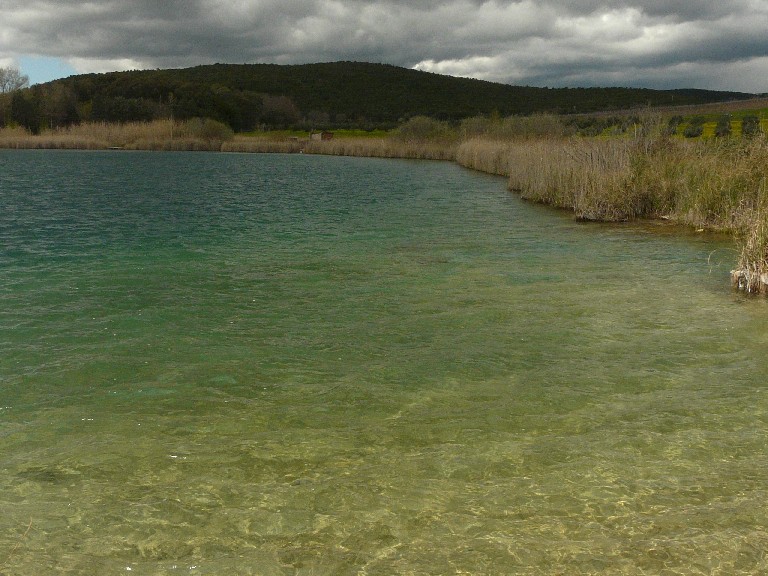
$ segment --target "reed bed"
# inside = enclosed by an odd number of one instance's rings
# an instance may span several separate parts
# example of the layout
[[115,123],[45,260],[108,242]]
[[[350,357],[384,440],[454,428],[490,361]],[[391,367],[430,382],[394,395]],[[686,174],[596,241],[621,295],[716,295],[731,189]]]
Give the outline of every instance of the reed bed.
[[737,268],[731,272],[732,282],[738,288],[751,293],[768,293],[768,189],[765,178],[763,179],[755,201],[756,205],[749,210],[749,216],[744,218],[736,233],[736,239],[739,250],[739,258]]
[[236,137],[231,141],[223,143],[220,149],[224,152],[275,153],[298,153],[348,156],[440,160],[453,160],[455,156],[455,146],[447,146],[443,143],[426,141],[418,142],[406,142],[391,138],[341,138],[323,141],[298,139],[275,139],[267,137]]
[[68,134],[56,133],[47,133],[43,135],[33,135],[23,128],[5,128],[0,130],[0,148],[19,149],[102,149],[109,146],[106,142],[97,138],[84,136],[74,137]]
[[640,218],[661,218],[703,230],[734,233],[740,258],[732,277],[734,285],[749,292],[768,292],[768,140],[762,137],[750,139],[684,140],[657,134],[624,139],[554,138],[510,142],[504,141],[470,140],[459,145],[456,161],[467,167],[509,176],[509,189],[519,192],[526,199],[572,210],[581,220],[618,221]]
[[742,231],[742,235],[737,241],[740,247],[739,259],[737,268],[731,272],[732,283],[739,289],[752,293],[768,293],[768,214],[762,211],[755,215],[751,225]]
[[208,151],[266,153],[299,153],[395,158],[444,160],[454,160],[456,151],[456,142],[435,141],[428,139],[404,139],[384,137],[343,138],[321,141],[305,139],[250,136],[234,136],[230,130],[217,122],[206,120],[193,120],[182,122],[173,122],[169,120],[159,120],[154,122],[121,124],[85,123],[64,128],[43,131],[40,135],[33,135],[21,128],[7,128],[0,130],[0,148],[55,149],[110,149],[182,151]]
[[659,135],[650,137],[596,139],[592,138],[545,139],[510,142],[471,140],[460,145],[457,152],[457,161],[467,167],[509,176],[509,188],[518,192],[527,199],[573,210],[578,217],[591,220],[621,221],[636,218],[665,218],[699,228],[726,231],[741,229],[752,221],[768,178],[768,143],[765,139],[710,141],[688,141]]
[[627,142],[622,140],[613,141],[576,138],[556,139],[547,138],[516,141],[489,141],[474,139],[462,144],[457,151],[457,161],[467,167],[509,177],[509,188],[528,200],[573,210],[579,218],[594,220],[621,220],[639,216],[641,211],[638,199],[622,185],[628,172],[630,160]]
[[514,171],[516,153],[521,152],[526,143],[480,137],[476,137],[461,143],[456,149],[456,161],[461,165],[468,168],[492,174],[503,176],[511,176]]
[[311,141],[305,149],[306,153],[392,158],[432,160],[455,160],[456,147],[454,144],[428,140],[418,141],[404,141],[393,138],[346,138],[327,141]]
[[56,149],[103,149],[116,148],[136,150],[178,150],[182,151],[207,150],[220,150],[223,142],[233,139],[232,131],[224,125],[216,121],[204,119],[193,119],[178,123],[168,119],[149,122],[140,122],[120,124],[114,123],[87,123],[46,130],[36,136],[21,128],[5,128],[0,131],[0,148]]
[[233,140],[223,143],[221,149],[224,152],[255,153],[298,153],[302,152],[303,146],[303,142],[296,139],[277,139],[264,137],[236,136]]

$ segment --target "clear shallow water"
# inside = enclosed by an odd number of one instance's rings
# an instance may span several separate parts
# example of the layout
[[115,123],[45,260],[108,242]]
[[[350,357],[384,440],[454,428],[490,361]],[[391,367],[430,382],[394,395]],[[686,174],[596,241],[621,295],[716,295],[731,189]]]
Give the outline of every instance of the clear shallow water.
[[504,181],[447,164],[301,156],[1,151],[0,170],[0,574],[756,574],[768,569],[768,359],[768,306],[729,291],[728,269],[735,257],[726,243],[640,227],[581,225],[562,213],[524,203],[504,190]]

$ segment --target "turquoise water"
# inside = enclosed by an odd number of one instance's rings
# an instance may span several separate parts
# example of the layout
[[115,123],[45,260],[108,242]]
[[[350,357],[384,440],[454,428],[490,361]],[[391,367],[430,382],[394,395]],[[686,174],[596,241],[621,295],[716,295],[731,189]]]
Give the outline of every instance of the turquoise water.
[[728,273],[735,256],[728,242],[660,227],[578,224],[567,214],[527,204],[505,191],[504,180],[460,169],[454,164],[308,156],[0,151],[0,574],[13,575],[84,574],[436,575],[451,574],[753,574],[768,571],[768,304],[730,291]]

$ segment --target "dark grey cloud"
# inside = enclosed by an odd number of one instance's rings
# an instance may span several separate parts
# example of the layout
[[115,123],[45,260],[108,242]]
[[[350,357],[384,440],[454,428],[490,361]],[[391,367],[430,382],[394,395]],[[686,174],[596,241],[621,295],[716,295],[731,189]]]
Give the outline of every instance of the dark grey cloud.
[[592,0],[553,1],[463,0],[90,0],[0,0],[0,63],[25,56],[59,57],[80,71],[178,67],[215,62],[247,63],[252,62],[296,63],[341,60],[385,62],[425,70],[519,84],[558,86],[613,85],[663,87],[693,87],[768,92],[768,2],[757,0],[713,1],[709,0],[626,0],[615,2]]

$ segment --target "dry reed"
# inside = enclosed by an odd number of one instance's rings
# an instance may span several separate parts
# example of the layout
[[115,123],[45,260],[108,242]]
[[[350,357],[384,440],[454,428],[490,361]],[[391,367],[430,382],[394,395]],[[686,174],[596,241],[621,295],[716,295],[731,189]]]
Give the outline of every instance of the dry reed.
[[768,143],[765,138],[690,141],[665,137],[659,134],[628,139],[553,138],[511,142],[480,140],[465,141],[458,149],[457,161],[468,167],[509,176],[509,187],[527,199],[573,210],[580,219],[617,221],[638,218],[662,218],[704,230],[727,231],[735,235],[740,256],[738,266],[732,275],[734,285],[749,292],[768,292]]
[[491,141],[476,139],[463,143],[457,153],[457,161],[465,166],[496,174],[509,176],[509,188],[520,193],[524,199],[573,210],[579,218],[599,220],[620,220],[639,216],[641,211],[634,196],[627,193],[624,180],[628,172],[630,158],[627,141],[621,140],[600,140],[577,138],[549,138],[512,141]]
[[763,178],[755,200],[755,206],[750,209],[749,218],[743,218],[742,222],[736,233],[737,243],[740,249],[737,268],[731,272],[733,284],[738,288],[753,293],[768,293],[768,188],[765,177]]
[[720,141],[690,141],[659,136],[599,139],[581,138],[504,141],[471,140],[459,145],[456,160],[467,167],[509,176],[509,187],[530,200],[571,209],[581,218],[597,220],[623,220],[640,217],[669,219],[700,228],[726,231],[740,229],[751,222],[759,203],[759,193],[768,177],[768,142],[764,139]]
[[433,142],[405,142],[389,138],[341,138],[323,141],[299,139],[277,139],[266,137],[244,137],[240,136],[222,144],[221,150],[225,152],[286,153],[300,153],[368,157],[446,160],[453,160],[455,156],[455,147]]
[[0,130],[0,148],[58,149],[103,149],[114,148],[156,150],[220,150],[222,143],[233,138],[231,130],[222,124],[211,120],[194,119],[182,122],[176,122],[165,120],[119,124],[115,123],[97,123],[93,122],[46,130],[35,136],[21,128],[7,128]]
[[740,252],[737,268],[731,272],[732,283],[739,289],[752,293],[763,293],[768,292],[768,218],[763,211],[755,215],[752,223],[739,237]]

